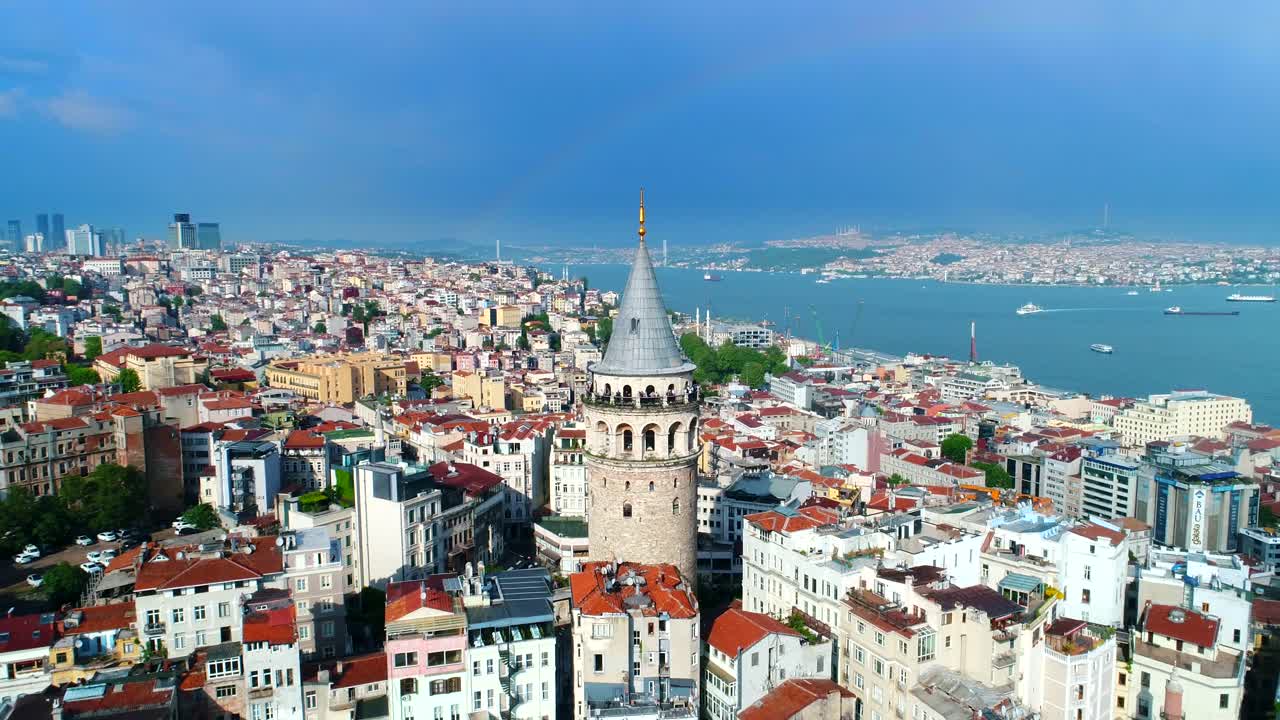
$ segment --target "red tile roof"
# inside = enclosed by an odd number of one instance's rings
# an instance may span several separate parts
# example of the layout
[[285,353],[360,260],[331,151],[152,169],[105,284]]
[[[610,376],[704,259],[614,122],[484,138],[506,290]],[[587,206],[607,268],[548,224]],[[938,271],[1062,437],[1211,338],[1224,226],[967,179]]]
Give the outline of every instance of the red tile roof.
[[823,702],[834,694],[838,694],[842,698],[854,698],[853,693],[829,679],[791,679],[782,683],[750,706],[742,710],[738,716],[739,720],[786,720],[800,714],[807,708],[816,703]]
[[[150,552],[135,574],[135,587],[137,591],[185,588],[216,583],[259,579],[269,575],[283,572],[283,559],[279,548],[275,546],[273,537],[266,536],[240,542],[238,551],[223,553],[222,557],[192,557],[195,547],[167,548]],[[242,552],[247,545],[256,548],[252,553]]]
[[393,583],[387,586],[384,616],[385,622],[391,623],[423,608],[429,608],[445,612],[454,612],[453,599],[446,593],[421,581],[406,581]]
[[318,670],[329,670],[332,687],[336,689],[361,686],[386,681],[388,677],[388,670],[385,653],[376,652],[365,655],[326,661],[305,667],[302,674],[307,682],[315,682]]
[[289,645],[294,643],[296,639],[295,625],[296,615],[294,606],[291,604],[287,606],[251,613],[243,618],[243,639],[245,643],[265,642],[271,645]]
[[802,507],[799,511],[785,514],[781,511],[771,510],[746,516],[744,520],[770,532],[795,532],[824,526],[835,523],[839,520],[838,514],[828,509],[817,507]]
[[732,658],[736,658],[741,651],[747,649],[771,634],[800,637],[800,633],[769,615],[745,611],[736,606],[724,612],[715,620],[707,641],[713,647]]
[[1260,625],[1265,625],[1280,626],[1280,600],[1272,600],[1261,598],[1255,598],[1253,601],[1253,608],[1254,622]]
[[1094,540],[1107,540],[1113,546],[1118,546],[1125,540],[1125,534],[1102,526],[1096,523],[1088,523],[1083,525],[1072,528],[1069,532]]
[[[1210,618],[1195,611],[1171,605],[1152,605],[1148,608],[1144,624],[1144,630],[1176,639],[1199,646],[1209,648],[1215,645],[1220,623],[1217,619]],[[1174,620],[1174,612],[1181,613],[1181,620]]]
[[435,480],[443,485],[462,489],[473,496],[487,491],[503,483],[501,476],[497,475],[472,464],[459,462],[455,463],[439,462],[429,467],[429,471]]
[[581,572],[573,574],[570,579],[573,606],[589,616],[624,612],[624,599],[643,593],[653,601],[641,610],[645,616],[656,616],[664,612],[676,620],[697,617],[698,607],[692,588],[685,585],[677,567],[669,564],[657,564],[617,563],[615,578],[621,580],[633,574],[645,580],[644,585],[619,583],[616,588],[609,589],[611,578],[601,573],[601,569],[610,566],[605,562],[589,562],[583,564]]
[[117,630],[129,627],[136,621],[135,606],[133,602],[102,605],[80,608],[74,611],[80,613],[81,617],[74,627],[68,626],[64,616],[63,625],[63,635],[73,635],[95,633],[110,630]]

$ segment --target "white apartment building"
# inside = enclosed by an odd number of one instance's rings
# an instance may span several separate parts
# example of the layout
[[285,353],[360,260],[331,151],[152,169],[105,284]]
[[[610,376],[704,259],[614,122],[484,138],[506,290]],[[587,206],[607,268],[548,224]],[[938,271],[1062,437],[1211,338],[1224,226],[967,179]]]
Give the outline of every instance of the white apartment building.
[[1117,526],[1099,521],[1074,527],[1060,536],[1060,550],[1058,580],[1063,597],[1060,607],[1061,615],[1099,625],[1122,627],[1124,620],[1124,603],[1128,564],[1129,546],[1124,531]]
[[1116,452],[1114,447],[1098,445],[1088,447],[1081,460],[1080,477],[1083,492],[1079,500],[1082,516],[1112,519],[1117,518],[1133,517],[1136,511],[1136,496],[1140,467],[1140,463]]
[[788,679],[805,678],[829,679],[832,675],[831,659],[833,651],[833,640],[811,633],[809,637],[776,619],[764,614],[747,612],[738,607],[732,607],[717,618],[707,639],[704,675],[704,715],[712,720],[733,720],[743,710],[751,706]]
[[503,504],[502,479],[492,473],[467,463],[441,463],[428,467],[380,462],[359,464],[355,469],[355,565],[359,586],[383,586],[388,582],[418,579],[459,567],[467,561],[493,563],[503,552]]
[[1148,562],[1137,569],[1139,608],[1151,603],[1186,607],[1216,618],[1219,625],[1218,644],[1239,652],[1249,652],[1253,647],[1251,627],[1253,617],[1251,569],[1235,555],[1157,549],[1152,551]]
[[497,706],[512,720],[535,720],[557,717],[557,676],[565,669],[557,667],[551,577],[542,569],[511,571],[485,576],[482,569],[474,573],[468,568],[461,576],[445,581],[445,590],[461,599],[467,621],[467,647],[464,658],[468,673],[464,682],[464,694],[469,700],[468,710],[474,712]]
[[1069,617],[1062,617],[1044,627],[1042,640],[1033,644],[1021,660],[1024,667],[1020,695],[1029,707],[1039,710],[1042,720],[1111,720],[1116,717],[1117,651],[1115,634]]
[[475,433],[467,437],[464,443],[463,461],[499,475],[506,486],[505,515],[509,525],[526,525],[532,522],[534,510],[547,501],[546,458],[548,442],[552,428],[549,423],[526,423],[517,421],[495,428],[493,433]]
[[570,578],[574,705],[571,716],[577,720],[603,716],[633,720],[657,718],[681,718],[697,718],[699,707],[700,662],[699,611],[696,596],[674,565],[644,565],[629,563],[590,562]]
[[551,441],[552,445],[550,465],[550,483],[552,512],[565,517],[584,517],[586,512],[586,468],[584,460],[586,429],[575,424],[566,424],[555,431]]
[[1225,428],[1233,422],[1252,422],[1252,409],[1245,399],[1215,394],[1200,390],[1184,390],[1162,395],[1151,395],[1146,402],[1141,402],[1115,415],[1112,422],[1127,447],[1141,447],[1152,441],[1168,441],[1196,436],[1221,440],[1225,438]]
[[294,624],[294,609],[286,593],[267,593],[270,597],[250,598],[244,611],[243,665],[248,716],[252,720],[301,720],[304,716],[301,664],[301,656]]
[[344,507],[335,503],[319,509],[303,509],[298,497],[281,495],[277,497],[276,516],[283,530],[304,531],[314,528],[322,530],[336,543],[344,576],[344,585],[349,588],[355,588],[358,575],[355,564],[358,554],[353,544],[355,536],[355,507]]
[[1244,655],[1220,644],[1220,623],[1217,618],[1178,606],[1151,604],[1144,608],[1131,644],[1132,674],[1127,682],[1126,704],[1138,720],[1153,720],[1157,718],[1185,718],[1189,720],[1233,720],[1240,716],[1244,676]]
[[241,539],[232,535],[226,542],[219,541],[197,546],[157,548],[149,544],[142,547],[130,558],[135,568],[134,594],[139,636],[150,649],[157,652],[163,647],[169,658],[185,657],[198,647],[242,640],[243,616],[241,609],[244,598],[259,590],[270,588],[284,590],[283,556],[273,537]]

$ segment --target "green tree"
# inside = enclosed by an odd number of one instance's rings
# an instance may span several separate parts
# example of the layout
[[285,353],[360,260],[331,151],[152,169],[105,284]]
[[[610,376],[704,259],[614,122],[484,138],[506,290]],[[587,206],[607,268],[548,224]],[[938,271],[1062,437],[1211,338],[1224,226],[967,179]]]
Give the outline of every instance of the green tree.
[[125,368],[116,375],[114,382],[120,385],[123,393],[138,392],[141,388],[141,381],[136,371],[130,368]]
[[85,338],[84,347],[85,347],[84,354],[85,359],[91,361],[95,359],[103,353],[102,338],[99,336],[90,336]]
[[312,330],[313,333],[319,335],[327,334],[327,325],[323,322],[316,322],[313,327]]
[[59,354],[66,355],[68,348],[65,340],[40,328],[35,328],[31,330],[23,352],[24,357],[29,360],[45,359]]
[[200,530],[208,530],[220,525],[219,517],[215,509],[210,504],[202,503],[186,510],[181,518],[195,526]]
[[613,329],[613,319],[607,315],[598,319],[595,331],[595,335],[597,340],[601,346],[607,345],[611,337]]
[[765,369],[762,363],[756,362],[750,362],[744,365],[740,378],[741,382],[753,388],[760,388],[764,386],[765,382]]
[[974,462],[971,466],[984,472],[986,486],[992,488],[1011,489],[1015,486],[1012,478],[1005,469],[997,464],[982,462]]
[[419,383],[420,387],[429,395],[436,388],[445,384],[442,378],[433,373],[427,372],[422,374]]
[[72,386],[93,385],[101,382],[99,374],[91,368],[72,365],[66,367],[65,371],[68,378],[68,384]]
[[46,293],[45,288],[38,283],[30,280],[24,280],[22,281],[13,281],[0,283],[0,299],[7,299],[12,297],[21,296],[30,297],[38,302],[43,303],[46,298]]
[[177,309],[181,309],[185,303],[184,296],[175,296],[172,301],[173,306]]
[[63,478],[59,496],[81,528],[89,531],[116,528],[137,523],[148,513],[148,490],[146,478],[137,468],[110,463],[104,463],[85,476],[70,475]]
[[123,317],[121,309],[117,306],[108,304],[103,306],[102,310],[102,314],[113,318],[115,322],[120,323],[123,321]]
[[941,444],[941,451],[944,456],[954,462],[963,464],[966,460],[967,452],[974,446],[972,441],[968,436],[957,433],[950,435],[943,440]]
[[27,335],[6,315],[0,315],[0,350],[17,353],[23,351],[27,342]]
[[42,590],[53,605],[60,606],[69,603],[78,603],[86,587],[88,576],[83,570],[66,562],[62,562],[46,571],[43,576]]
[[228,327],[223,317],[219,314],[214,314],[210,320],[210,330],[213,332],[219,332],[226,331]]
[[1259,511],[1259,525],[1262,527],[1267,527],[1276,528],[1278,523],[1276,514],[1267,505],[1261,505]]
[[41,545],[50,546],[62,545],[69,541],[74,533],[74,521],[65,503],[58,496],[44,495],[35,499],[35,508],[36,520],[31,532],[35,542]]
[[892,487],[894,487],[907,484],[907,480],[898,473],[893,473],[888,480],[888,484]]

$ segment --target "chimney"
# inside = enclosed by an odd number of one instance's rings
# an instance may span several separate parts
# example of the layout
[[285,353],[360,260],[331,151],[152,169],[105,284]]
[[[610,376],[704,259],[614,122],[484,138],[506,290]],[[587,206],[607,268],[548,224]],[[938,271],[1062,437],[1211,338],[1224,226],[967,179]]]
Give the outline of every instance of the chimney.
[[344,662],[340,660],[336,663],[335,670],[336,674],[340,676],[343,672],[344,668]]

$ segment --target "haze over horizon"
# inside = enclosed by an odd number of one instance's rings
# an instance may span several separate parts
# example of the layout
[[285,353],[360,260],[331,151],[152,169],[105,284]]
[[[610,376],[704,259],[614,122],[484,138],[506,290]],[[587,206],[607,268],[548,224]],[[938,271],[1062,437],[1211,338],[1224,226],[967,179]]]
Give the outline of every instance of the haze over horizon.
[[634,239],[636,189],[647,186],[652,237],[683,244],[799,237],[850,225],[877,228],[943,228],[1039,234],[1097,225],[1106,202],[1115,228],[1173,239],[1280,244],[1277,182],[1280,56],[1280,4],[1244,2],[1227,14],[1210,5],[1074,3],[1052,8],[1003,1],[965,8],[949,2],[886,7],[833,3],[799,9],[758,3],[660,4],[630,11],[591,4],[395,5],[362,12],[347,3],[9,5],[0,28],[0,133],[6,150],[0,221],[16,217],[32,233],[35,213],[62,212],[68,223],[92,222],[159,239],[173,211],[220,223],[228,241],[420,243],[423,251],[448,248],[439,241],[624,245]]

